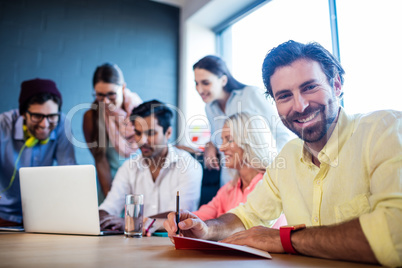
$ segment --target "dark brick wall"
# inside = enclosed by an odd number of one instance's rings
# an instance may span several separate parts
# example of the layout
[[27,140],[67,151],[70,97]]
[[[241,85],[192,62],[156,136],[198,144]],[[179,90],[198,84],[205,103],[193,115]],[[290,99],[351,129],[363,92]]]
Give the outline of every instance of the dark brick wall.
[[[84,140],[82,130],[82,117],[87,105],[92,101],[92,76],[96,66],[108,61],[118,64],[123,71],[128,88],[137,92],[143,100],[156,98],[173,105],[177,106],[178,82],[178,56],[179,10],[180,9],[146,0],[17,0],[0,0],[0,112],[18,107],[18,97],[21,81],[38,77],[51,79],[56,82],[64,98],[63,112],[73,114],[72,125],[74,136],[80,145]],[[94,162],[87,149],[76,146],[77,162],[85,164]]]

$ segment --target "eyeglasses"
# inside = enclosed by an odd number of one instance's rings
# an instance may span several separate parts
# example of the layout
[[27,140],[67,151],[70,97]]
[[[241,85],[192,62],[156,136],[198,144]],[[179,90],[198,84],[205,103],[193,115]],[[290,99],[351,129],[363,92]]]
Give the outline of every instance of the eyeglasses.
[[34,123],[38,123],[42,122],[43,119],[46,118],[50,124],[57,124],[59,120],[60,116],[60,114],[59,113],[51,114],[47,114],[47,115],[39,113],[32,113],[28,111],[27,112],[30,116],[32,122]]
[[105,97],[112,101],[116,99],[116,97],[117,93],[112,91],[105,94],[96,92],[94,92],[93,95],[96,99],[100,101],[104,100]]

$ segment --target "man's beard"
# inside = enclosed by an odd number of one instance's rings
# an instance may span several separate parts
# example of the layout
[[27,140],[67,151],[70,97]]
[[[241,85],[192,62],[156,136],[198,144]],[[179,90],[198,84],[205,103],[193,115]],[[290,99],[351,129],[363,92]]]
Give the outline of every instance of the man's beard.
[[[148,145],[144,145],[140,146],[140,149],[142,153],[143,157],[149,158],[150,157],[154,154],[154,150],[153,147],[152,147]],[[144,151],[146,152],[143,152]]]
[[36,125],[30,125],[32,126],[27,126],[29,133],[35,137],[36,139],[41,140],[45,140],[48,138],[55,127],[56,126],[52,126],[52,125],[47,128],[45,128],[46,132],[46,134],[43,134],[43,130],[41,134],[38,134],[37,130],[42,129],[40,130],[44,129]]
[[[289,116],[281,119],[286,127],[290,129],[294,133],[301,139],[306,142],[313,143],[321,140],[327,133],[331,125],[336,119],[338,110],[333,110],[335,111],[328,110],[331,104],[327,105],[320,105],[316,107],[309,106],[303,113],[298,113],[296,112]],[[319,121],[315,124],[311,126],[307,127],[301,129],[294,126],[294,121],[300,118],[304,118],[307,116],[313,114],[319,110],[319,114],[315,118],[319,117]],[[328,114],[324,113],[327,109]]]

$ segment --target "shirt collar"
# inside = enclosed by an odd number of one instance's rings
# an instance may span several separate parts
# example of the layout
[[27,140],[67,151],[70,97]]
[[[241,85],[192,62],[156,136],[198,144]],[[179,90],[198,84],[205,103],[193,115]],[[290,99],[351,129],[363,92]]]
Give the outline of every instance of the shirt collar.
[[[248,186],[245,188],[248,189],[251,187],[253,187],[254,188],[257,183],[261,180],[264,174],[265,173],[258,173],[250,182]],[[241,189],[241,178],[239,177],[236,184],[237,189]]]
[[[226,106],[230,106],[227,104],[230,103],[235,96],[236,95],[243,92],[243,89],[235,89],[230,92],[230,95],[227,101],[227,102]],[[211,102],[211,107],[219,112],[222,112],[220,107],[218,103],[218,100],[213,100],[215,101]]]
[[[352,134],[353,128],[353,124],[350,123],[354,120],[349,115],[348,116],[342,107],[341,107],[336,125],[328,141],[322,150],[318,154],[318,159],[321,163],[325,163],[333,167],[337,166],[339,162],[338,159],[339,151],[341,150],[347,139]],[[305,143],[303,143],[300,160],[304,163],[308,165],[313,165],[312,160],[312,156],[310,152],[305,148]]]
[[[179,157],[176,150],[177,150],[175,147],[170,144],[167,145],[168,149],[168,152],[162,167],[165,168],[172,165],[177,162],[178,162],[179,158]],[[141,153],[135,156],[134,156],[133,160],[138,161],[139,161],[141,164],[144,158]],[[144,168],[149,168],[145,165],[139,165],[139,168],[143,169]]]
[[175,163],[178,162],[179,158],[178,154],[177,153],[176,148],[175,148],[170,144],[168,144],[168,153],[166,157],[166,159],[164,165],[166,167]]
[[14,139],[17,140],[24,140],[23,122],[24,120],[22,116],[19,116],[15,122],[14,127]]
[[261,180],[264,174],[265,173],[258,173],[252,180],[248,186],[247,185],[247,189],[251,187],[253,187],[254,188],[257,183]]

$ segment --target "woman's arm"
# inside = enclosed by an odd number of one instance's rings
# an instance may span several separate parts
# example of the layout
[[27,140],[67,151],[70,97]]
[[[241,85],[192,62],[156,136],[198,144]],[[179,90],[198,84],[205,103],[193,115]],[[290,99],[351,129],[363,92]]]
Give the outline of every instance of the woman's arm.
[[100,156],[99,154],[95,156],[94,157],[95,161],[95,166],[97,171],[97,175],[101,188],[102,191],[105,197],[106,197],[111,188],[112,180],[111,172],[109,163],[105,155]]
[[206,144],[204,154],[204,166],[209,170],[214,169],[218,170],[220,169],[219,165],[218,150],[212,142],[211,141]]
[[110,166],[108,161],[106,157],[106,154],[104,150],[100,150],[99,147],[98,141],[94,144],[93,138],[95,129],[94,124],[94,111],[90,110],[84,114],[83,127],[84,135],[89,149],[95,161],[95,165],[97,172],[98,179],[103,193],[105,197],[110,190],[112,178],[110,170]]

